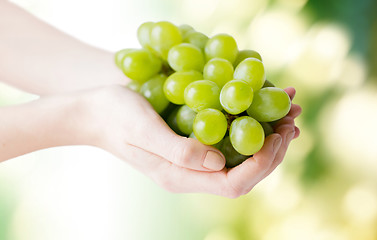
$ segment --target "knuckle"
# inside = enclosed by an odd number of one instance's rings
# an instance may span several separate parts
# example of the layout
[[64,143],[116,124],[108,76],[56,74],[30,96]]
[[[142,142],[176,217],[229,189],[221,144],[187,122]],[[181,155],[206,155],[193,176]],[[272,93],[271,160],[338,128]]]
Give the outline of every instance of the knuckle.
[[194,139],[185,138],[187,139],[180,139],[183,140],[182,143],[183,144],[177,144],[177,146],[175,149],[174,159],[177,165],[182,166],[186,166],[191,165],[191,161],[192,157],[198,149],[198,148],[195,147],[195,145],[192,140]]
[[279,128],[284,125],[289,125],[294,123],[294,118],[291,116],[285,116],[284,118],[278,121],[277,128]]
[[294,125],[294,121],[293,120],[290,122],[282,122],[282,123],[277,125],[276,128],[276,132],[280,134],[293,128],[292,125]]

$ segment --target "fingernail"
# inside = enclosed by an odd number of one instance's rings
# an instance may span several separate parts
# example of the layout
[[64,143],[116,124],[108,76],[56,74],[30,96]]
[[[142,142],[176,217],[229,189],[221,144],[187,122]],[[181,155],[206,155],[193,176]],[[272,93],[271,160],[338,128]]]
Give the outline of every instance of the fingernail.
[[212,151],[208,151],[205,158],[203,165],[203,167],[204,167],[211,170],[218,171],[223,169],[225,165],[225,160],[219,153]]
[[280,135],[274,140],[273,146],[273,150],[275,154],[276,153],[280,147],[282,142],[282,139]]
[[293,138],[295,134],[295,130],[292,130],[288,132],[286,136],[286,139],[289,141],[291,141]]

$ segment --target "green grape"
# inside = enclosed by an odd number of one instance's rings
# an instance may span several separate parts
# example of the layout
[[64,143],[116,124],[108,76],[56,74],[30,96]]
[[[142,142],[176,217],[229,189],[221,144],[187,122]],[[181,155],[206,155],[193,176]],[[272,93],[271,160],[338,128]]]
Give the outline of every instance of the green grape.
[[167,121],[167,120],[170,115],[174,110],[178,108],[178,105],[176,105],[170,102],[169,104],[163,112],[159,114],[163,119],[166,123]]
[[203,68],[204,64],[204,57],[200,49],[195,46],[191,44],[185,43],[181,43],[181,44],[173,46],[169,51],[168,56],[168,62],[171,67],[176,71],[196,70],[201,72]]
[[218,34],[209,39],[205,47],[205,52],[207,60],[209,60],[216,57],[223,58],[228,60],[232,63],[234,62],[238,54],[238,49],[237,44],[233,37],[227,34]]
[[249,83],[253,89],[255,91],[254,92],[262,88],[263,85],[265,81],[266,77],[265,71],[263,63],[259,60],[255,58],[248,58],[244,60],[236,67],[236,68],[234,72],[234,79],[238,79],[243,80]]
[[[221,140],[221,141],[215,144],[211,145],[212,146],[220,150],[221,152],[221,148],[222,146],[223,140]],[[193,131],[189,136],[189,138],[196,139],[198,140],[195,135]]]
[[274,133],[274,130],[272,126],[270,126],[272,125],[266,122],[260,122],[260,124],[261,124],[263,128],[265,133],[265,137],[266,137]]
[[207,108],[213,108],[221,110],[220,100],[219,102],[220,89],[217,84],[209,80],[200,80],[191,83],[187,86],[184,92],[184,100],[187,106],[188,106],[194,111],[198,112]]
[[182,37],[179,28],[170,22],[162,21],[154,24],[151,30],[150,35],[150,42],[153,49],[159,53],[162,58],[162,59],[167,60],[168,53],[171,47],[178,44],[182,42]]
[[266,79],[266,80],[262,88],[271,87],[275,87],[275,85],[273,83]]
[[179,107],[177,107],[174,105],[173,105],[174,107],[170,114],[168,116],[166,120],[166,122],[168,125],[176,134],[181,135],[183,136],[184,134],[180,131],[178,127],[176,118]]
[[223,113],[216,109],[208,108],[201,111],[196,115],[193,126],[193,130],[196,137],[199,141],[203,143],[208,145],[212,145],[217,143],[221,141],[224,137],[226,133],[227,129],[227,121]]
[[155,23],[153,22],[144,22],[144,23],[140,25],[137,31],[137,36],[138,40],[142,47],[146,49],[150,49],[151,47],[151,41],[150,36],[151,30],[153,27]]
[[235,150],[230,141],[230,137],[228,136],[222,140],[222,145],[220,148],[221,151],[225,157],[226,161],[226,165],[224,165],[228,168],[232,168],[240,164],[248,158],[250,157],[248,156],[242,155]]
[[252,155],[257,152],[261,149],[264,143],[265,136],[263,128],[259,122],[251,117],[247,116],[243,116],[236,119],[231,123],[230,134],[229,134],[232,145],[238,153],[248,156],[248,155]]
[[202,79],[203,77],[201,73],[197,71],[192,70],[190,71],[176,72],[170,75],[165,82],[164,87],[163,89],[166,96],[169,101],[175,104],[181,105],[185,103],[184,98],[184,93],[185,89],[191,82]]
[[142,84],[139,82],[134,81],[130,81],[126,86],[128,88],[136,92],[140,92],[140,91]]
[[161,113],[166,109],[170,102],[169,101],[165,96],[164,92],[163,91],[163,86],[166,79],[166,75],[160,74],[145,82],[141,87],[140,92],[150,103],[153,107],[157,113]]
[[220,149],[221,149],[223,142],[224,139],[221,140],[221,141],[217,143],[212,145],[214,147],[221,151]]
[[189,135],[193,130],[193,124],[195,117],[198,114],[186,105],[182,105],[184,106],[181,106],[177,113],[176,119],[178,127],[184,134]]
[[248,109],[253,100],[253,90],[249,84],[241,80],[232,80],[225,84],[221,91],[220,96],[220,102],[225,111],[231,114],[236,115]]
[[274,87],[266,87],[268,88],[263,88],[258,91],[254,93],[254,100],[250,106],[247,110],[248,115],[252,117],[261,122],[271,122],[279,119],[285,116],[289,111],[291,106],[291,102],[289,97],[287,93],[282,89]]
[[262,59],[259,53],[253,50],[240,50],[234,63],[235,68],[240,62],[247,58],[255,58],[260,60],[261,62],[262,60]]
[[200,32],[194,31],[189,31],[191,32],[187,32],[183,40],[183,42],[189,43],[194,45],[203,51],[204,51],[205,46],[209,39],[206,35]]
[[115,53],[115,63],[117,66],[117,67],[121,69],[122,67],[122,63],[124,58],[126,54],[130,52],[136,50],[131,48],[128,48],[120,50]]
[[145,49],[138,49],[140,50],[135,50],[128,53],[124,56],[123,62],[122,69],[125,75],[135,81],[140,82],[144,82],[159,72],[161,68],[162,64],[161,60],[149,51]]
[[232,65],[228,60],[221,58],[212,58],[212,59],[208,61],[204,67],[203,74],[204,78],[212,81],[216,83],[220,88],[224,86],[226,82],[233,79],[233,74],[234,70]]
[[187,24],[183,24],[177,27],[179,28],[182,38],[183,38],[188,34],[193,31],[195,31],[193,27]]

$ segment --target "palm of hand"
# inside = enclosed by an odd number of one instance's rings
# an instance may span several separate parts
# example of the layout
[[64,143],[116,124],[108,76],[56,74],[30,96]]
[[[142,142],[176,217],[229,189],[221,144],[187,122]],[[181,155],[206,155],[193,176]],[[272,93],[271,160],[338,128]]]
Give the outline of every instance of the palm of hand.
[[[138,94],[122,87],[111,87],[97,92],[92,105],[97,107],[91,110],[94,118],[103,122],[92,126],[106,126],[96,145],[101,147],[124,159],[137,169],[153,179],[157,184],[171,192],[200,192],[213,194],[231,198],[235,198],[247,193],[259,182],[267,176],[280,164],[284,157],[291,140],[299,136],[299,130],[294,124],[294,120],[301,112],[301,108],[293,103],[289,113],[275,125],[275,133],[267,137],[262,149],[241,164],[231,169],[224,168],[225,160],[220,152],[213,147],[204,145],[194,139],[190,139],[176,135],[153,109],[149,103]],[[284,89],[293,100],[295,92],[293,88]],[[95,112],[96,109],[107,109],[107,114]],[[104,105],[100,108],[97,104]]]

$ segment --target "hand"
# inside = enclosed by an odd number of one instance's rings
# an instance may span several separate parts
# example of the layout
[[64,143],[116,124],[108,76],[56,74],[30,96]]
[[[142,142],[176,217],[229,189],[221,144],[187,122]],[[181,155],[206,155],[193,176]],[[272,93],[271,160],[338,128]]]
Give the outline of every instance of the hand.
[[[176,135],[143,97],[123,87],[117,86],[112,86],[88,92],[83,99],[85,112],[83,122],[91,144],[102,148],[125,160],[134,167],[153,179],[158,184],[169,191],[178,193],[187,192],[201,192],[219,195],[231,198],[235,198],[247,193],[259,182],[275,169],[283,159],[290,141],[299,135],[299,130],[294,125],[294,118],[300,114],[301,108],[293,103],[291,110],[287,116],[278,122],[275,128],[276,132],[266,138],[264,146],[260,151],[237,167],[230,169],[224,168],[225,160],[220,151],[210,146],[205,145],[196,140],[183,137]],[[292,87],[285,90],[293,98],[295,91]]]

